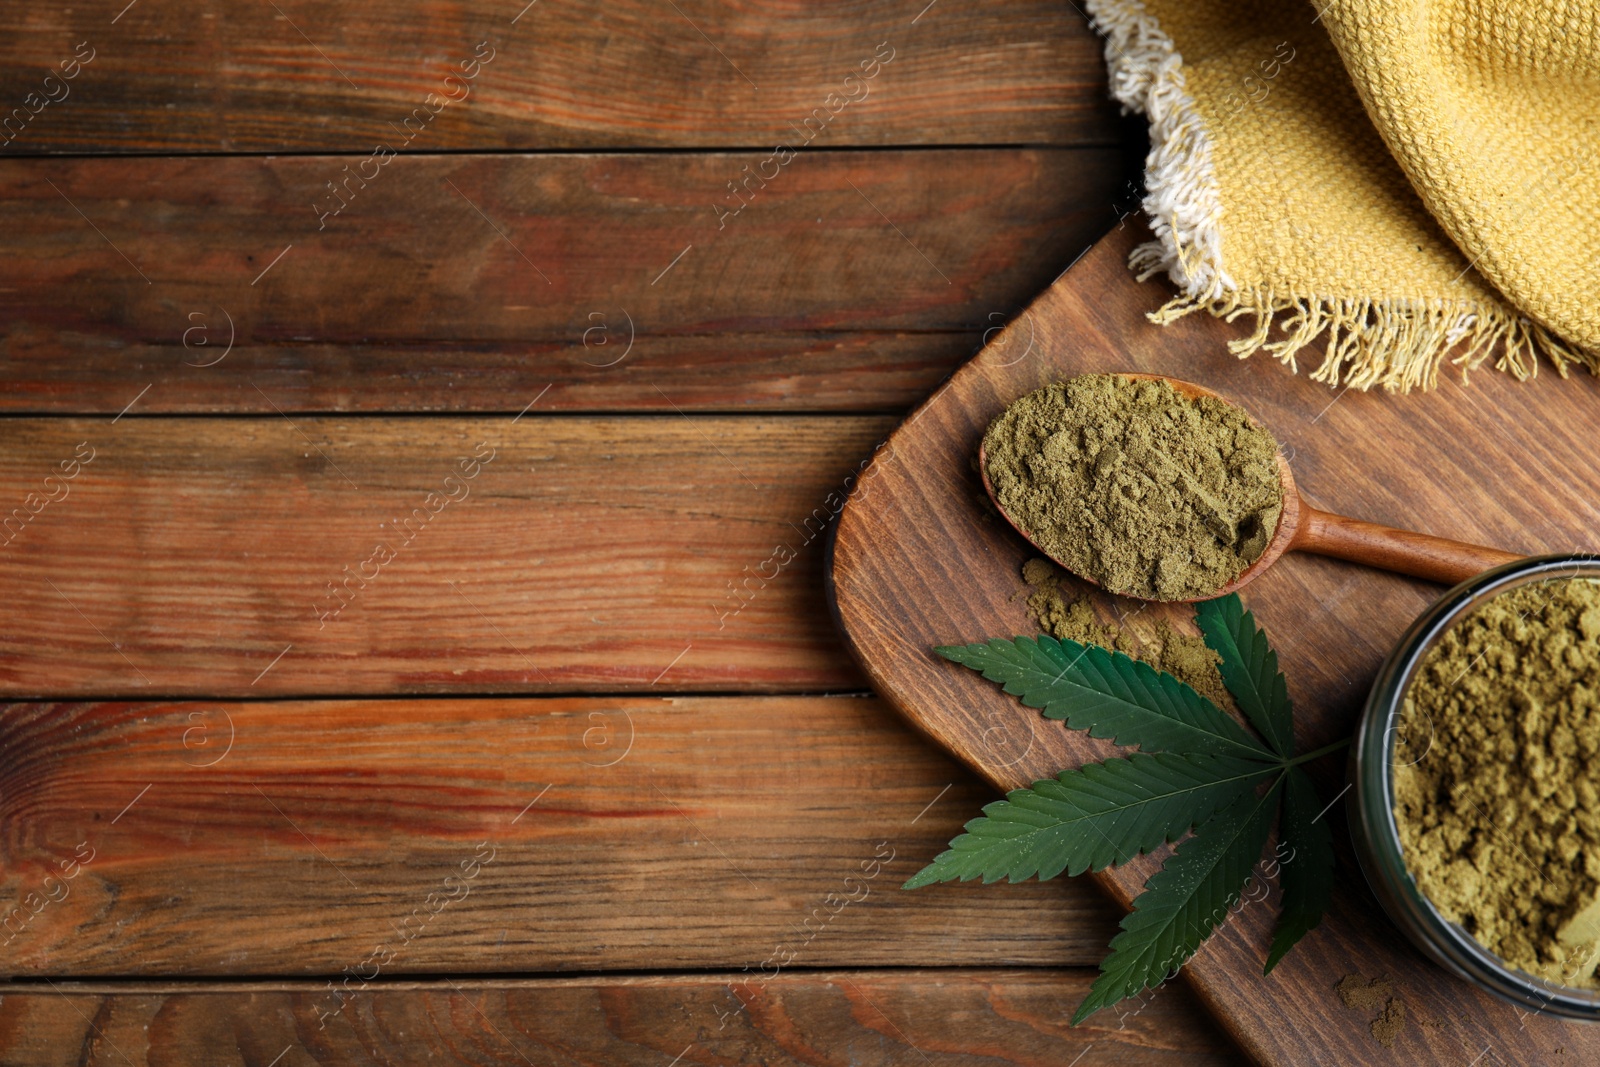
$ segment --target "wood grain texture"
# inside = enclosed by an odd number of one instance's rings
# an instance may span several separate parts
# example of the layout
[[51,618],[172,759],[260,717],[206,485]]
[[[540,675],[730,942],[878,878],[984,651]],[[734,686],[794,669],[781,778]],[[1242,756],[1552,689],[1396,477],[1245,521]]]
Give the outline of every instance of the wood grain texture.
[[[491,418],[56,418],[0,419],[0,584],[9,611],[0,622],[0,692],[14,698],[149,695],[249,696],[638,690],[809,691],[863,688],[827,617],[820,580],[821,540],[861,464],[893,423],[881,417],[541,417],[537,408],[525,416]],[[531,381],[517,402],[535,403],[542,385]]]
[[[717,215],[726,182],[763,158],[755,153],[401,157],[348,178],[342,157],[0,161],[0,412],[117,413],[138,395],[140,412],[520,411],[529,390],[551,385],[545,409],[901,410],[974,350],[978,335],[1003,323],[1109,224],[1123,163],[1114,150],[996,150],[803,154],[759,188],[736,217]],[[327,182],[349,182],[344,212],[318,219],[336,204]]]
[[[893,434],[840,519],[832,568],[833,596],[850,642],[882,696],[998,786],[1014,787],[1115,750],[1043,719],[974,674],[932,656],[931,645],[1033,631],[1022,604],[1011,599],[1027,548],[988,507],[972,463],[981,431],[1008,401],[1051,380],[1083,371],[1143,371],[1190,379],[1235,399],[1278,436],[1303,494],[1315,507],[1522,552],[1595,550],[1600,471],[1571,462],[1600,431],[1600,386],[1588,375],[1561,382],[1547,370],[1531,385],[1491,372],[1407,398],[1338,391],[1257,361],[1242,364],[1225,350],[1238,328],[1198,314],[1162,329],[1143,318],[1169,296],[1164,286],[1133,284],[1125,267],[1127,251],[1142,234],[1131,226],[1110,235]],[[1267,979],[1261,978],[1274,907],[1247,907],[1218,932],[1185,969],[1204,1001],[1256,1060],[1275,1064],[1427,1064],[1588,1062],[1600,1060],[1600,1030],[1527,1013],[1476,991],[1425,961],[1380,914],[1345,847],[1332,912]],[[1250,584],[1241,596],[1271,634],[1297,705],[1297,735],[1304,751],[1349,735],[1370,681],[1399,634],[1442,588],[1322,558],[1293,553]],[[1391,978],[1410,1022],[1390,1049],[1369,1033],[1370,1015],[1342,1007],[1333,986],[1346,974]],[[1151,605],[1138,610],[1096,593],[1102,611],[1149,635],[1157,618],[1190,628],[1188,607]],[[1100,880],[1125,905],[1156,864],[1139,861]],[[1343,787],[1336,759],[1311,765],[1330,799]]]
[[869,697],[743,697],[17,705],[0,710],[0,902],[0,960],[10,976],[353,975],[353,985],[398,974],[748,967],[749,978],[807,967],[1094,964],[1113,931],[1113,911],[1086,882],[928,895],[898,889],[993,793]]
[[55,990],[8,992],[0,1004],[0,1062],[38,1067],[127,1064],[188,1067],[346,1064],[571,1067],[596,1064],[767,1065],[805,1064],[814,1067],[877,1067],[910,1062],[952,1067],[1011,1067],[1221,1065],[1235,1062],[1237,1054],[1183,989],[1166,989],[1137,1015],[1068,1028],[1062,1007],[1081,997],[1091,979],[1082,971],[909,970],[789,973],[759,987],[744,986],[740,974],[377,984],[330,1018],[330,999],[314,985],[268,984],[142,992],[125,986],[58,983]]
[[[252,382],[288,413],[510,413],[521,409],[515,401],[531,382],[551,386],[539,408],[573,413],[648,412],[804,413],[819,412],[905,413],[981,346],[983,334],[1011,317],[1001,312],[986,326],[927,331],[807,330],[643,335],[631,329],[621,307],[600,313],[567,339],[421,343],[254,343],[237,346],[215,367],[193,366],[224,351],[201,346],[202,331],[190,335],[197,349],[185,350],[173,337],[125,342],[114,340],[70,354],[70,337],[49,344],[47,352],[27,352],[21,337],[9,349],[22,357],[0,363],[0,410],[8,414],[114,414],[137,396],[135,411],[194,414],[274,413]],[[228,325],[214,310],[189,323],[225,344]]]
[[[1107,100],[1101,45],[1072,6],[1046,0],[1007,0],[981,8],[939,5],[918,17],[920,5],[879,0],[849,5],[612,1],[449,5],[430,0],[359,4],[334,11],[303,0],[248,5],[205,0],[174,6],[140,4],[113,20],[123,5],[31,8],[15,2],[0,5],[0,103],[22,109],[28,93],[63,97],[63,88],[42,80],[63,67],[81,41],[93,58],[64,83],[67,94],[58,104],[33,101],[1,152],[204,152],[370,151],[376,141],[400,147],[395,127],[430,95],[463,98],[443,107],[412,145],[423,150],[629,147],[768,147],[798,140],[796,128],[819,107],[829,119],[814,142],[828,146],[992,143],[1097,144],[1115,141],[1115,108]],[[447,84],[443,79],[464,69],[476,75]]]

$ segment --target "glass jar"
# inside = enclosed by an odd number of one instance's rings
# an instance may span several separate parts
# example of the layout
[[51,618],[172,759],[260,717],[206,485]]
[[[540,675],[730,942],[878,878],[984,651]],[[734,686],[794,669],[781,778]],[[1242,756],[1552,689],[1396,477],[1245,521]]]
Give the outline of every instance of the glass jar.
[[1461,926],[1444,918],[1418,888],[1404,862],[1394,812],[1393,765],[1408,758],[1396,726],[1406,692],[1421,661],[1450,627],[1493,597],[1524,585],[1571,578],[1600,581],[1600,555],[1579,554],[1533,557],[1491,569],[1450,590],[1412,624],[1378,672],[1350,751],[1354,804],[1350,825],[1356,852],[1370,887],[1393,922],[1429,957],[1450,972],[1500,996],[1538,1012],[1583,1019],[1600,1019],[1600,990],[1573,989],[1513,968],[1482,946]]

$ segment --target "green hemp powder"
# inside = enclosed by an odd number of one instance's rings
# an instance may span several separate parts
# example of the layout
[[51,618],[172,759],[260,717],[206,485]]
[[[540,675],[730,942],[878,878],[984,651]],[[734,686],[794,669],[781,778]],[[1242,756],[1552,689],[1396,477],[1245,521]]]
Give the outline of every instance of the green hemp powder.
[[1100,622],[1090,598],[1067,584],[1074,582],[1044,558],[1029,559],[1022,570],[1027,609],[1041,631],[1062,640],[1069,640],[1085,645],[1097,645],[1111,651],[1119,651],[1179,679],[1221,708],[1237,708],[1219,673],[1220,656],[1206,644],[1203,637],[1180,632],[1164,619],[1155,619],[1152,633],[1135,634],[1131,622],[1118,625]]
[[1240,409],[1214,398],[1187,398],[1164,382],[1093,373],[1048,385],[1015,401],[991,423],[983,439],[988,475],[1001,508],[1045,554],[1111,592],[1165,601],[1207,598],[1228,584],[1264,552],[1284,508],[1275,440]]
[[1422,661],[1407,691],[1396,728],[1394,814],[1407,867],[1418,887],[1439,912],[1512,967],[1564,986],[1596,988],[1595,967],[1600,958],[1600,582],[1580,579],[1559,579],[1516,588],[1494,598],[1451,627]]

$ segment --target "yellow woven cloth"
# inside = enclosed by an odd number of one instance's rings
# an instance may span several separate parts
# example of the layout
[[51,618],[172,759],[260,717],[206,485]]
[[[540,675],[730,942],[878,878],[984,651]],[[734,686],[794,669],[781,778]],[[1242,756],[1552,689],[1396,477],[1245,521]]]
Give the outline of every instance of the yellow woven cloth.
[[1323,0],[1318,4],[1207,0],[1090,0],[1090,14],[1104,36],[1113,96],[1151,121],[1144,207],[1157,239],[1134,253],[1132,265],[1142,279],[1165,272],[1181,294],[1153,318],[1164,322],[1201,308],[1224,317],[1254,316],[1255,332],[1229,346],[1242,357],[1263,350],[1292,366],[1315,355],[1314,379],[1363,387],[1432,387],[1445,361],[1467,370],[1489,360],[1523,379],[1534,375],[1541,355],[1563,373],[1574,362],[1600,373],[1600,3],[1590,0],[1495,3],[1489,0]]

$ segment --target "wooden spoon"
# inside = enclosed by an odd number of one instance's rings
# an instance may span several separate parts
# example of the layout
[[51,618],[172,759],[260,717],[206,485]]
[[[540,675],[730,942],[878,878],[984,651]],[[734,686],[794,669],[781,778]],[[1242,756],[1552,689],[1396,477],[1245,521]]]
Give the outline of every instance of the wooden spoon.
[[[1302,551],[1337,558],[1452,586],[1489,568],[1523,558],[1517,554],[1337,515],[1311,507],[1299,496],[1288,461],[1279,453],[1276,460],[1284,497],[1282,513],[1272,537],[1260,556],[1233,580],[1209,596],[1223,596],[1247,584],[1288,551]],[[980,442],[979,466],[984,488],[996,508],[1025,540],[1064,569],[1076,574],[1074,569],[1045,552],[1002,506],[991,483],[984,448]],[[1226,398],[1200,385],[1156,374],[1126,373],[1118,375],[1127,379],[1164,381],[1179,393],[1192,398],[1209,397],[1231,404]],[[1120,594],[1148,600],[1135,594],[1112,590]],[[1097,585],[1081,573],[1078,577]]]

